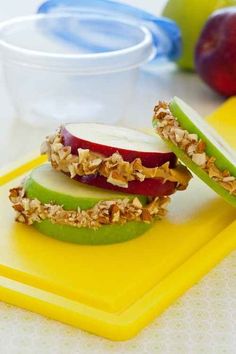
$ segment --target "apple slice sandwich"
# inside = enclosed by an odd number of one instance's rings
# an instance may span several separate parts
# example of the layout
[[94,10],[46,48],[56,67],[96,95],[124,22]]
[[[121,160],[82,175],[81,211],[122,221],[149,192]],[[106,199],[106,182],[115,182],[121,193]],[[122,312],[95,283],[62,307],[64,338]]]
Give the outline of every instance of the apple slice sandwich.
[[47,154],[53,168],[66,174],[80,182],[102,188],[136,194],[146,195],[155,197],[173,194],[176,189],[185,189],[191,176],[185,167],[180,164],[176,164],[177,160],[175,154],[167,149],[166,145],[160,140],[156,140],[155,136],[143,133],[139,131],[122,127],[97,124],[91,124],[84,123],[80,124],[68,124],[57,131],[55,135],[47,137],[41,148],[42,154]]
[[163,140],[168,143],[169,147],[178,157],[191,171],[205,182],[211,188],[232,205],[236,207],[236,153],[227,143],[201,116],[182,100],[175,96],[170,103],[159,101],[154,109],[153,124],[156,131]]
[[178,162],[175,154],[167,149],[162,140],[150,135],[135,130],[114,126],[85,124],[69,124],[62,127],[53,136],[47,137],[41,148],[43,154],[47,154],[50,164],[43,165],[33,170],[20,187],[10,189],[10,199],[17,213],[16,220],[34,227],[46,235],[65,241],[86,244],[104,244],[125,241],[138,236],[148,229],[156,219],[162,218],[165,214],[170,195],[177,190],[185,190],[191,177],[190,171]]

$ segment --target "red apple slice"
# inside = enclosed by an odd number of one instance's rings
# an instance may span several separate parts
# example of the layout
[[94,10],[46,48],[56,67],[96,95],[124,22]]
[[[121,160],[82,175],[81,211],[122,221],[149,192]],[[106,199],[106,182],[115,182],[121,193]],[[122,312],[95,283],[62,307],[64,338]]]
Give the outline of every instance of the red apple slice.
[[63,139],[64,146],[71,146],[72,152],[73,154],[77,154],[78,148],[87,149],[91,151],[99,153],[107,157],[118,151],[125,161],[132,162],[136,158],[140,158],[144,166],[149,167],[154,167],[159,166],[168,161],[170,162],[170,167],[174,167],[176,163],[176,157],[174,153],[170,151],[165,143],[160,139],[156,141],[156,137],[139,131],[123,127],[106,125],[100,124],[83,123],[79,124],[68,124],[62,128],[61,134]]
[[[131,162],[137,158],[141,159],[143,165],[147,167],[153,167],[160,166],[169,161],[171,167],[175,167],[176,163],[176,158],[175,154],[168,150],[168,149],[161,139],[157,140],[154,136],[135,130],[122,127],[87,123],[79,124],[68,124],[62,128],[61,133],[63,144],[66,146],[70,146],[72,150],[72,154],[77,154],[78,148],[86,149],[103,155],[108,157],[118,151],[125,161]],[[134,180],[128,183],[128,188],[123,188],[109,183],[105,177],[96,174],[85,176],[75,176],[74,179],[84,183],[105,189],[150,196],[163,196],[173,194],[176,188],[176,182],[164,181],[162,179],[153,179],[147,178],[142,182]]]
[[77,181],[101,188],[115,191],[126,192],[130,194],[138,194],[146,196],[154,196],[152,197],[160,196],[158,197],[170,195],[174,193],[176,189],[176,182],[165,181],[165,182],[161,179],[152,179],[148,178],[142,182],[138,181],[132,181],[128,183],[128,188],[124,188],[108,183],[105,177],[97,175],[79,176],[78,175],[74,177]]

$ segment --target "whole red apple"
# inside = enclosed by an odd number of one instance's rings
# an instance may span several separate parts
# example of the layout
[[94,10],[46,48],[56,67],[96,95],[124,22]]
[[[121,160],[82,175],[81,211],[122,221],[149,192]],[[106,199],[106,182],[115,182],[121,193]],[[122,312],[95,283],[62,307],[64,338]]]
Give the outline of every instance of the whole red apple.
[[234,7],[229,7],[216,11],[210,16],[201,33],[196,46],[195,55],[195,63],[196,69],[201,78],[212,88],[224,96],[231,96],[236,94],[236,6]]

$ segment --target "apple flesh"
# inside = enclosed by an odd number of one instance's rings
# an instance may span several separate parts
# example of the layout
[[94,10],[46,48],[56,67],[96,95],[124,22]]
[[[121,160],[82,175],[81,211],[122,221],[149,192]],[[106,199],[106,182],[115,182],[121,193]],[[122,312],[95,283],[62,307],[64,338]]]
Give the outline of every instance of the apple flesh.
[[[194,110],[182,100],[178,97],[174,97],[170,104],[171,113],[176,117],[181,127],[188,131],[190,133],[196,134],[206,143],[206,152],[208,156],[212,156],[216,158],[215,164],[221,171],[228,170],[231,174],[231,175],[236,177],[236,161],[235,152],[219,134]],[[179,148],[170,141],[168,141],[169,146],[178,157],[191,171],[205,182],[211,188],[220,195],[233,206],[236,206],[236,197],[232,195],[214,180],[208,176],[208,174],[191,160],[184,151]]]
[[203,29],[196,46],[195,57],[196,70],[205,83],[209,85],[212,89],[225,96],[231,96],[236,94],[236,47],[235,43],[236,39],[236,6],[234,7],[228,7],[215,12],[210,16]]
[[170,151],[166,145],[161,139],[156,140],[154,136],[135,130],[123,127],[106,125],[100,124],[83,123],[79,124],[68,124],[63,127],[61,133],[64,146],[70,146],[73,154],[77,154],[78,148],[86,149],[103,155],[107,158],[118,151],[125,161],[131,162],[137,158],[140,158],[144,166],[149,167],[154,167],[159,166],[169,161],[171,167],[174,167],[176,163],[176,156]]

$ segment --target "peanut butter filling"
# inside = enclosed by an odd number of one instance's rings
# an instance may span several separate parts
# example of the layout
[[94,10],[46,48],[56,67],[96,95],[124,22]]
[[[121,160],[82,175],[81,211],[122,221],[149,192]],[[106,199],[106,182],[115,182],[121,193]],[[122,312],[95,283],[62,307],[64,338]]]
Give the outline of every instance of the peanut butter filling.
[[178,121],[172,114],[170,111],[168,103],[166,102],[159,101],[157,105],[155,106],[153,120],[156,124],[156,130],[160,136],[166,140],[170,141],[184,151],[191,160],[207,173],[209,177],[213,180],[217,182],[226,190],[232,195],[236,195],[236,178],[230,174],[228,170],[221,171],[215,164],[216,158],[212,156],[208,156],[205,151],[206,147],[205,143],[199,138],[197,134],[191,134],[186,130],[182,129]]
[[87,175],[98,174],[106,178],[107,182],[120,187],[127,188],[128,186],[128,182],[136,180],[142,182],[147,178],[160,179],[177,183],[177,189],[182,190],[186,189],[191,176],[190,172],[183,166],[179,164],[174,168],[169,168],[169,162],[154,168],[148,168],[142,165],[141,159],[137,158],[133,161],[131,163],[123,160],[122,156],[117,152],[109,157],[105,157],[99,154],[93,152],[87,149],[78,149],[78,154],[75,155],[71,153],[71,147],[63,145],[61,134],[59,129],[55,135],[47,137],[41,148],[41,153],[46,154],[53,168],[61,172],[69,173],[71,178],[73,178],[77,175],[82,176]]
[[161,218],[166,215],[166,208],[170,200],[170,197],[159,197],[151,199],[147,205],[143,206],[137,197],[132,200],[127,199],[129,198],[107,201],[101,201],[91,208],[86,210],[64,210],[62,205],[47,204],[43,204],[37,199],[32,199],[28,198],[23,187],[18,187],[10,190],[9,198],[16,213],[16,221],[22,223],[29,225],[47,219],[54,223],[72,226],[77,228],[86,227],[96,229],[104,225],[119,224],[123,224],[129,221],[140,221],[148,223],[152,222],[156,218]]

